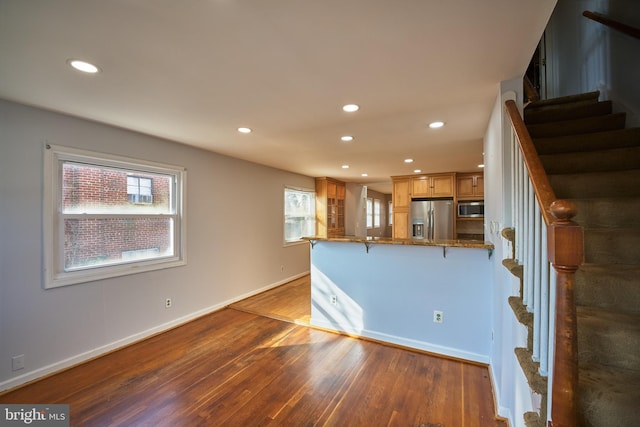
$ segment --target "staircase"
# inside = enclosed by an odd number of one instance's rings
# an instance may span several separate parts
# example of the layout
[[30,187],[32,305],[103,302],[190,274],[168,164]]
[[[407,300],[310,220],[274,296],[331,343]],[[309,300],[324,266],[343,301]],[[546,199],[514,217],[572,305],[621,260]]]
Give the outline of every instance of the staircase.
[[570,199],[576,203],[579,212],[574,220],[584,227],[585,259],[576,276],[575,291],[577,311],[579,375],[578,398],[578,417],[584,426],[640,426],[640,128],[625,129],[625,114],[612,112],[611,101],[598,102],[599,92],[534,102],[528,105],[524,112],[524,120],[558,199]]

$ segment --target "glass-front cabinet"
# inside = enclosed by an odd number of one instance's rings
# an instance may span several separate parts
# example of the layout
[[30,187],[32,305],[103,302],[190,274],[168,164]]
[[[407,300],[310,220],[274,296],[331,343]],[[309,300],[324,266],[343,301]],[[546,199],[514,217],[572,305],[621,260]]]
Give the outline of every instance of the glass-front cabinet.
[[316,234],[320,237],[333,237],[344,236],[345,232],[345,205],[346,187],[344,182],[325,177],[316,178]]

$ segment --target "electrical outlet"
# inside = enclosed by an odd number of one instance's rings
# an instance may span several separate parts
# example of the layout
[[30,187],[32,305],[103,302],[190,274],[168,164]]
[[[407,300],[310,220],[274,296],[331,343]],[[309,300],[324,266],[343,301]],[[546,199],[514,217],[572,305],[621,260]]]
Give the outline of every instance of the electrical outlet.
[[433,319],[434,323],[443,323],[443,312],[438,310],[434,310],[433,315]]
[[17,371],[23,369],[24,369],[25,365],[24,364],[24,354],[20,355],[19,355],[12,357],[12,369],[13,371]]
[[171,308],[172,306],[172,302],[171,298],[167,298],[165,301],[165,308]]
[[337,305],[337,296],[335,295],[331,295],[330,298],[330,303],[333,305]]

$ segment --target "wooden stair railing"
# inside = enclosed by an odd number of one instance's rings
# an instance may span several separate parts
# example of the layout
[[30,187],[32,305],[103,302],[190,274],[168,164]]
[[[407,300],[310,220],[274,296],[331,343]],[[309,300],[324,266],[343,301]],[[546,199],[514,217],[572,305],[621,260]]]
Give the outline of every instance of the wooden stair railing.
[[524,82],[523,87],[524,91],[525,99],[531,102],[539,101],[540,100],[540,96],[534,85],[531,81],[528,76],[525,75],[523,81]]
[[618,21],[596,12],[584,11],[583,16],[600,23],[604,25],[617,30],[625,34],[640,40],[640,29],[631,26]]
[[548,258],[556,273],[556,290],[555,347],[551,403],[552,407],[550,426],[557,427],[574,427],[577,423],[577,405],[578,367],[576,310],[574,294],[575,273],[583,261],[584,246],[583,228],[571,220],[577,213],[575,203],[565,200],[557,200],[526,126],[514,101],[508,100],[505,105],[513,127],[543,218],[547,226]]

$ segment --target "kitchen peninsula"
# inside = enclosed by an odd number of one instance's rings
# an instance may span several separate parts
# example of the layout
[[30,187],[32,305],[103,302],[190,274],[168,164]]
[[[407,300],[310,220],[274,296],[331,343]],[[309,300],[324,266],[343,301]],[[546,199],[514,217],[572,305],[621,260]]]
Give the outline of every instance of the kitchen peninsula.
[[305,238],[311,244],[311,324],[318,327],[472,361],[488,363],[492,338],[491,261],[493,245],[487,242],[464,240],[405,240],[382,238],[344,236],[340,237],[317,237]]

